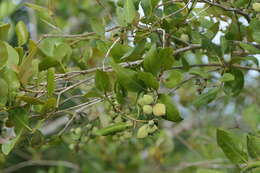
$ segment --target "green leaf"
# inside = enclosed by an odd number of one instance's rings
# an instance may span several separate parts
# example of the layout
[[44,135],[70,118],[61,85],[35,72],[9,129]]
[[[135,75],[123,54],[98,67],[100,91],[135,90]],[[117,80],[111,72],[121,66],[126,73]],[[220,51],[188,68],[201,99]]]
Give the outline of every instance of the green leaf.
[[91,27],[93,31],[97,34],[101,36],[104,36],[105,32],[105,28],[103,24],[99,21],[97,20],[99,19],[92,19],[90,22]]
[[95,85],[97,89],[101,91],[106,93],[107,92],[109,91],[111,87],[110,86],[110,82],[108,74],[106,72],[99,70],[96,71],[95,80]]
[[10,24],[3,24],[1,25],[0,26],[0,40],[3,41],[7,41],[8,37],[8,32],[10,28]]
[[181,60],[184,72],[185,71],[189,71],[190,67],[190,66],[187,60],[185,59],[187,58],[182,57]]
[[240,93],[244,87],[244,76],[242,71],[241,70],[234,68],[230,68],[232,69],[226,72],[229,73],[230,73],[236,78],[232,81],[225,82],[224,86],[224,90],[227,95],[229,95],[236,96],[240,94]]
[[256,132],[258,131],[258,128],[257,128],[259,124],[260,120],[260,112],[257,105],[255,104],[251,104],[247,107],[245,107],[245,108],[242,115],[243,115],[243,120],[250,129],[251,131]]
[[257,48],[252,45],[240,42],[242,43],[238,44],[245,50],[247,50],[249,53],[254,54],[260,54],[260,49]]
[[249,156],[254,159],[258,159],[259,161],[260,157],[260,138],[256,136],[251,135],[247,135],[247,148]]
[[158,57],[160,57],[160,63],[161,69],[162,71],[171,69],[175,61],[174,57],[173,56],[173,49],[169,47],[165,47],[167,48],[160,48],[159,50]]
[[121,123],[116,123],[112,125],[105,127],[96,131],[95,134],[95,135],[100,136],[105,136],[115,134],[115,133],[123,131],[132,126],[133,125],[126,122],[119,122]]
[[244,163],[246,163],[248,159],[247,156],[247,154],[240,149],[238,145],[231,136],[231,134],[225,130],[217,129],[217,142],[219,146],[222,150],[228,159],[235,164]]
[[235,77],[230,73],[224,73],[222,77],[220,79],[221,82],[226,82],[235,80]]
[[241,7],[248,4],[250,0],[237,0],[235,1],[234,2],[234,6],[237,7]]
[[57,45],[55,45],[55,46],[53,54],[54,54],[53,56],[57,61],[61,61],[65,56],[70,56],[72,52],[72,48],[67,44],[65,43],[61,43]]
[[22,132],[22,129],[17,136],[6,143],[2,144],[1,149],[4,154],[7,155],[11,152],[17,142],[21,136]]
[[172,70],[168,75],[164,82],[164,85],[168,88],[173,88],[177,86],[183,79],[183,73],[181,71],[177,70]]
[[173,102],[170,96],[169,96],[165,94],[160,94],[159,97],[159,102],[163,103],[164,105],[165,103],[166,109],[166,115],[161,117],[169,121],[175,122],[179,122],[183,120],[183,118],[181,117],[179,112],[177,108]]
[[47,72],[47,93],[48,97],[51,97],[53,94],[55,90],[55,69],[53,68],[49,68]]
[[258,173],[259,171],[259,169],[258,169],[254,171],[253,169],[258,168],[260,167],[260,161],[249,161],[251,162],[247,163],[245,167],[243,167],[243,170],[242,168],[241,173],[248,173],[250,171],[253,173]]
[[156,91],[159,87],[159,83],[157,79],[150,73],[146,72],[138,72],[137,77],[139,80],[143,81],[146,86],[146,87],[156,89]]
[[54,56],[54,52],[55,48],[56,40],[51,38],[45,38],[47,39],[42,40],[39,45],[39,49],[41,50],[43,54],[49,57],[53,57]]
[[48,98],[46,102],[44,104],[41,110],[42,115],[43,114],[46,114],[47,113],[55,110],[56,106],[56,102],[57,102],[56,98],[52,97],[50,98]]
[[20,96],[17,98],[29,104],[34,105],[44,104],[45,103],[41,100],[37,98],[29,96],[23,95],[25,96]]
[[24,45],[28,40],[29,36],[29,34],[26,26],[23,21],[19,21],[17,24],[15,29],[18,40],[18,46]]
[[204,93],[200,95],[194,100],[192,104],[197,107],[199,107],[203,105],[204,106],[208,104],[214,100],[216,98],[219,91],[219,89],[218,88],[214,88],[212,89],[211,89],[205,93]]
[[21,65],[19,67],[19,76],[20,82],[24,85],[26,85],[28,81],[33,74],[32,64],[33,60],[33,59],[35,56],[37,52],[38,48],[37,49],[37,45],[34,41],[30,40],[29,43],[29,48],[28,52],[29,52],[27,56],[23,58]]
[[146,72],[150,72],[154,75],[156,76],[157,74],[160,70],[161,65],[160,62],[157,52],[157,49],[155,44],[153,44],[148,52],[145,54],[143,63],[144,69]]
[[20,82],[16,73],[16,71],[15,73],[12,69],[8,68],[5,68],[3,73],[3,77],[7,83],[8,85],[9,90],[17,90],[20,86]]
[[140,59],[145,49],[146,40],[144,39],[142,40],[136,44],[136,46],[129,51],[123,56],[122,56],[121,60],[126,61],[134,61]]
[[130,91],[137,92],[141,91],[145,89],[142,85],[142,83],[141,81],[137,79],[137,72],[134,71],[129,69],[124,68],[117,64],[111,61],[111,65],[113,69],[117,75],[118,80],[121,85],[125,88]]
[[253,56],[247,56],[245,57],[238,57],[232,58],[231,63],[233,64],[238,63],[242,61],[252,61],[255,65],[259,66],[259,62],[257,58]]
[[12,121],[15,126],[15,128],[16,132],[20,132],[23,128],[25,128],[30,131],[32,131],[32,130],[29,126],[29,116],[28,112],[29,113],[27,109],[25,108],[15,108],[17,109],[13,109],[9,111],[9,115],[8,119],[11,121]]
[[196,171],[198,172],[196,173],[222,173],[224,172],[214,170],[212,169],[200,169]]
[[1,41],[0,42],[0,70],[4,67],[5,67],[6,64],[8,60],[8,52],[5,42]]
[[46,13],[52,15],[53,14],[52,11],[47,8],[41,6],[31,3],[25,3],[24,5],[27,7],[37,11],[40,12]]
[[7,65],[8,67],[14,70],[18,69],[16,68],[19,62],[19,56],[16,50],[11,46],[7,43],[5,43],[7,50],[8,54],[8,58]]
[[189,73],[193,75],[198,76],[204,79],[209,79],[210,77],[210,75],[206,72],[205,72],[200,69],[192,69]]
[[146,17],[150,17],[152,15],[153,7],[152,9],[152,4],[151,0],[141,0],[141,5],[144,11],[144,13]]
[[130,24],[132,23],[136,16],[136,11],[133,0],[125,0],[124,3],[124,18],[127,23]]
[[96,88],[93,88],[89,90],[84,96],[84,97],[89,98],[99,97],[103,97],[101,92]]
[[119,25],[121,25],[123,27],[127,26],[127,22],[125,20],[124,9],[120,7],[117,7],[116,10],[117,21]]
[[6,81],[4,79],[0,78],[0,99],[2,97],[6,97],[8,94],[8,85]]
[[60,62],[52,57],[45,57],[39,64],[39,71],[43,71],[48,69],[52,67],[56,67],[60,66]]

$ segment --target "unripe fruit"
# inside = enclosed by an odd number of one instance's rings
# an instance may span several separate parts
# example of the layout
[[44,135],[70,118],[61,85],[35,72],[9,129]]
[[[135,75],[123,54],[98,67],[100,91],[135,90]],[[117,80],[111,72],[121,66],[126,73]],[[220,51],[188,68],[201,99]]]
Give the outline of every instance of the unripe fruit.
[[82,129],[78,127],[78,128],[75,129],[75,134],[79,135],[80,134]]
[[256,12],[260,12],[260,3],[254,3],[252,7]]
[[148,130],[150,134],[151,133],[153,133],[154,132],[159,128],[155,125],[151,127],[150,126]]
[[180,40],[181,39],[183,41],[188,42],[189,40],[189,36],[186,34],[181,34]]
[[123,118],[122,120],[121,116],[117,116],[114,120],[115,123],[118,123],[123,122]]
[[147,125],[144,125],[140,127],[137,132],[137,138],[144,138],[148,136],[149,130]]
[[148,105],[144,105],[143,108],[143,110],[144,114],[148,114],[148,115],[153,113],[153,109],[152,106]]
[[144,105],[148,105],[153,103],[154,100],[152,96],[150,95],[144,95],[142,99],[143,99],[143,101]]
[[166,108],[164,104],[158,103],[154,105],[153,108],[153,114],[156,116],[162,116],[166,114]]
[[138,99],[138,104],[142,106],[143,105],[145,105],[144,102],[143,98],[139,98],[141,99]]
[[151,120],[148,122],[149,126],[153,126],[154,125],[154,121],[152,120]]

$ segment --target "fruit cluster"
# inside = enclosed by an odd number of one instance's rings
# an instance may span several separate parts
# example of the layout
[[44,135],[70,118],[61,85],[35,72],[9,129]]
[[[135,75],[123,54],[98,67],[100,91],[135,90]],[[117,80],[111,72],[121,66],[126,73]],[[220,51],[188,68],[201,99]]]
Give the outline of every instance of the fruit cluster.
[[138,104],[142,106],[143,113],[147,115],[151,115],[151,114],[155,116],[164,116],[166,113],[166,106],[164,104],[160,103],[154,103],[155,101],[153,97],[154,96],[148,95],[144,95],[143,97],[138,100]]

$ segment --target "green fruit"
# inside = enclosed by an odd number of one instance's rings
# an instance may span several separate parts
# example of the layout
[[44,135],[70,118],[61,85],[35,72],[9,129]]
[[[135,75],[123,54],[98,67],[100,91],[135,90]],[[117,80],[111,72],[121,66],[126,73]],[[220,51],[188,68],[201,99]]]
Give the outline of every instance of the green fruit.
[[153,133],[154,132],[159,128],[155,125],[154,124],[151,128],[149,125],[149,130],[148,128],[149,133]]
[[142,106],[143,105],[145,105],[144,102],[143,98],[139,98],[141,99],[138,99],[138,104]]
[[154,121],[152,120],[151,120],[148,122],[149,126],[153,126],[154,125]]
[[256,12],[260,12],[260,3],[254,3],[252,7]]
[[137,138],[144,138],[148,136],[149,130],[149,126],[148,125],[144,125],[140,127],[137,132]]
[[79,127],[75,129],[75,134],[79,135],[81,133],[82,129]]
[[143,109],[144,114],[149,114],[147,115],[152,114],[153,110],[152,106],[148,105],[144,105],[142,109]]
[[143,101],[144,105],[148,105],[153,103],[154,100],[152,96],[150,95],[144,95],[142,99],[143,99]]
[[70,144],[69,147],[69,149],[74,150],[75,148],[75,144]]
[[153,114],[156,116],[162,116],[166,114],[166,106],[164,104],[158,103],[154,105],[153,108]]
[[189,40],[189,36],[186,34],[181,34],[180,40],[181,39],[183,41],[188,42]]
[[123,122],[123,118],[122,120],[121,116],[117,116],[114,120],[115,123],[118,123]]

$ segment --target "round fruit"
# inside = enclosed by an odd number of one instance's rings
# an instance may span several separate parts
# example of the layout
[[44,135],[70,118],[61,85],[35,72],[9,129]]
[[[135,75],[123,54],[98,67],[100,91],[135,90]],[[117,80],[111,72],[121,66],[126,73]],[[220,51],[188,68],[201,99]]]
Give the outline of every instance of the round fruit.
[[181,34],[180,40],[181,39],[183,41],[188,42],[189,40],[189,36],[186,34]]
[[145,114],[152,114],[153,113],[153,109],[152,106],[148,105],[144,105],[143,108],[144,115]]
[[260,3],[254,3],[252,7],[256,12],[260,12]]
[[79,127],[75,129],[75,134],[79,135],[80,134],[82,129]]
[[153,114],[156,116],[162,116],[166,114],[166,108],[164,104],[158,103],[154,105],[153,108]]
[[140,127],[137,132],[137,138],[144,138],[148,136],[149,130],[147,125],[144,125]]
[[138,99],[138,104],[141,105],[145,105],[144,102],[143,98],[139,98],[141,99]]
[[152,104],[154,100],[152,96],[150,95],[144,95],[142,99],[143,99],[143,103],[146,105]]

